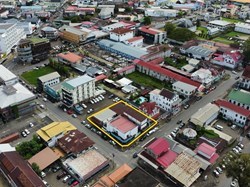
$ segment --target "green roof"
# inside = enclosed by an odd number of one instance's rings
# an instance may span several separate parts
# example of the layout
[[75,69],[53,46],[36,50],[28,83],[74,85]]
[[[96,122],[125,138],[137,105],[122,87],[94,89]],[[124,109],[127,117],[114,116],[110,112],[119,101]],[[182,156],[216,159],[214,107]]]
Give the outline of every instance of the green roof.
[[238,102],[243,104],[250,105],[250,92],[248,92],[244,90],[236,90],[234,89],[229,93],[228,98],[229,99],[234,100]]
[[62,82],[62,87],[64,87],[69,90],[73,90],[74,88],[74,87],[66,82],[64,82],[63,84]]
[[33,37],[29,38],[30,41],[34,44],[35,44],[43,42],[48,42],[49,40],[45,38]]

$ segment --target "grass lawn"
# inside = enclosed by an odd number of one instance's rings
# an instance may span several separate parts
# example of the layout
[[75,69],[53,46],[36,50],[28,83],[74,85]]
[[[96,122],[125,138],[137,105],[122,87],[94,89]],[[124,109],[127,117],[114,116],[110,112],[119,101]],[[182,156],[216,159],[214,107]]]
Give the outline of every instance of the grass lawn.
[[237,19],[223,18],[221,19],[224,21],[226,21],[231,23],[244,22],[242,21]]
[[156,88],[160,89],[165,88],[171,90],[172,90],[171,84],[166,82],[163,82],[157,79],[144,74],[137,71],[134,72],[127,75],[125,76],[130,79],[136,83],[147,88],[147,87],[152,88]]
[[197,27],[197,30],[202,31],[204,31],[205,35],[207,33],[208,29],[204,27]]
[[21,76],[22,78],[30,84],[37,86],[37,78],[44,75],[54,72],[55,70],[49,66],[45,66],[47,67],[42,67],[37,70],[33,70],[26,72],[24,72]]
[[225,34],[225,36],[230,37],[234,37],[238,35],[239,36],[244,36],[248,37],[250,36],[246,34],[233,31],[232,32]]
[[217,37],[213,39],[213,41],[218,42],[224,43],[225,44],[229,44],[234,43],[234,41],[226,39],[227,38]]

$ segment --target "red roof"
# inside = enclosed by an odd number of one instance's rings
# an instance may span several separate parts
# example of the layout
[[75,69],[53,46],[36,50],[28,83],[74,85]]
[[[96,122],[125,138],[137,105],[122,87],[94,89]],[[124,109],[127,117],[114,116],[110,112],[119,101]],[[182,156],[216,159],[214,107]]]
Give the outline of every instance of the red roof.
[[115,119],[115,120],[110,123],[111,125],[112,126],[116,128],[118,130],[123,133],[126,133],[131,130],[135,128],[136,127],[137,127],[134,123],[125,118],[121,116],[119,116],[119,117]]
[[165,168],[167,168],[171,163],[175,161],[175,160],[178,155],[178,154],[174,152],[171,150],[170,150],[164,154],[160,157],[156,159],[159,164],[160,164]]
[[81,60],[82,60],[82,57],[74,53],[68,52],[66,53],[59,53],[57,56],[63,59],[65,59],[70,62],[72,63],[76,63]]
[[153,110],[157,107],[158,107],[155,102],[144,102],[144,104],[143,102],[139,108],[142,110],[147,112],[148,115],[149,113],[149,115],[153,113]]
[[169,146],[169,144],[166,139],[162,138],[159,138],[157,139],[146,148],[150,150],[157,156],[161,156],[160,155],[166,152],[170,149]]
[[136,36],[138,37],[134,37],[127,40],[128,42],[132,42],[143,39],[145,38],[141,36]]
[[241,60],[242,56],[240,52],[238,51],[229,51],[231,52],[226,52],[226,55],[229,55],[235,62],[239,62],[237,61]]
[[242,75],[243,77],[250,78],[250,66],[246,66]]
[[131,66],[127,66],[121,69],[117,72],[118,74],[123,72],[127,72],[125,71],[133,69],[135,68],[135,65],[129,65]]
[[154,64],[158,65],[159,64],[163,62],[164,60],[164,58],[160,57],[158,58],[156,58],[152,60],[147,62],[147,63]]
[[133,31],[127,28],[118,28],[114,29],[111,31],[110,32],[118,34],[123,34],[131,32],[133,32]]
[[210,158],[216,153],[216,148],[213,147],[205,143],[203,143],[199,145],[196,149],[197,152],[201,152],[206,155]]
[[155,35],[161,32],[164,32],[156,29],[153,29],[147,26],[142,26],[144,27],[140,27],[139,30],[145,33],[146,33],[150,34]]
[[102,74],[100,75],[99,75],[95,77],[95,81],[98,81],[103,80],[107,78],[107,76],[103,74]]
[[244,116],[249,117],[250,115],[250,110],[248,110],[242,107],[236,105],[225,100],[220,99],[220,100],[215,101],[215,105],[216,103],[219,107],[223,107],[233,111]]
[[163,68],[157,65],[147,63],[141,60],[137,60],[139,61],[133,61],[136,62],[136,65],[139,65],[147,68],[151,70],[167,76],[168,77],[173,79],[177,81],[179,81],[192,85],[196,87],[199,87],[201,84],[188,78],[173,72],[169,70]]

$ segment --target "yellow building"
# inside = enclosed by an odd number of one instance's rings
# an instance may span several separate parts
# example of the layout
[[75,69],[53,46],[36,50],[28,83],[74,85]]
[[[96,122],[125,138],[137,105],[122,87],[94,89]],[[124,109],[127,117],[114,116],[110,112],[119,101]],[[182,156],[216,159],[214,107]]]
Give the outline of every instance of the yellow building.
[[76,28],[70,26],[64,25],[64,26],[60,28],[61,35],[60,33],[61,38],[70,42],[78,44],[82,42],[86,41],[87,37],[88,37],[88,33]]
[[50,124],[44,127],[43,127],[37,131],[36,132],[38,136],[46,142],[49,147],[52,147],[56,145],[57,139],[61,138],[63,136],[67,133],[73,130],[74,130],[78,129],[73,125],[67,121],[63,122],[53,122]]

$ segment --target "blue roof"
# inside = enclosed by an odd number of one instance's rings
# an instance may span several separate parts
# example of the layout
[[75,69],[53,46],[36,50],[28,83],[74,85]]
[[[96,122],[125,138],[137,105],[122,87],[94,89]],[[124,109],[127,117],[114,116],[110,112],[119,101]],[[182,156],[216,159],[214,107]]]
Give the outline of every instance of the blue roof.
[[132,56],[136,58],[139,58],[143,56],[144,55],[148,54],[149,53],[145,50],[142,50],[142,49],[126,45],[122,43],[118,42],[114,42],[110,40],[104,39],[103,39],[98,42],[101,45],[103,45],[112,49],[128,55]]

